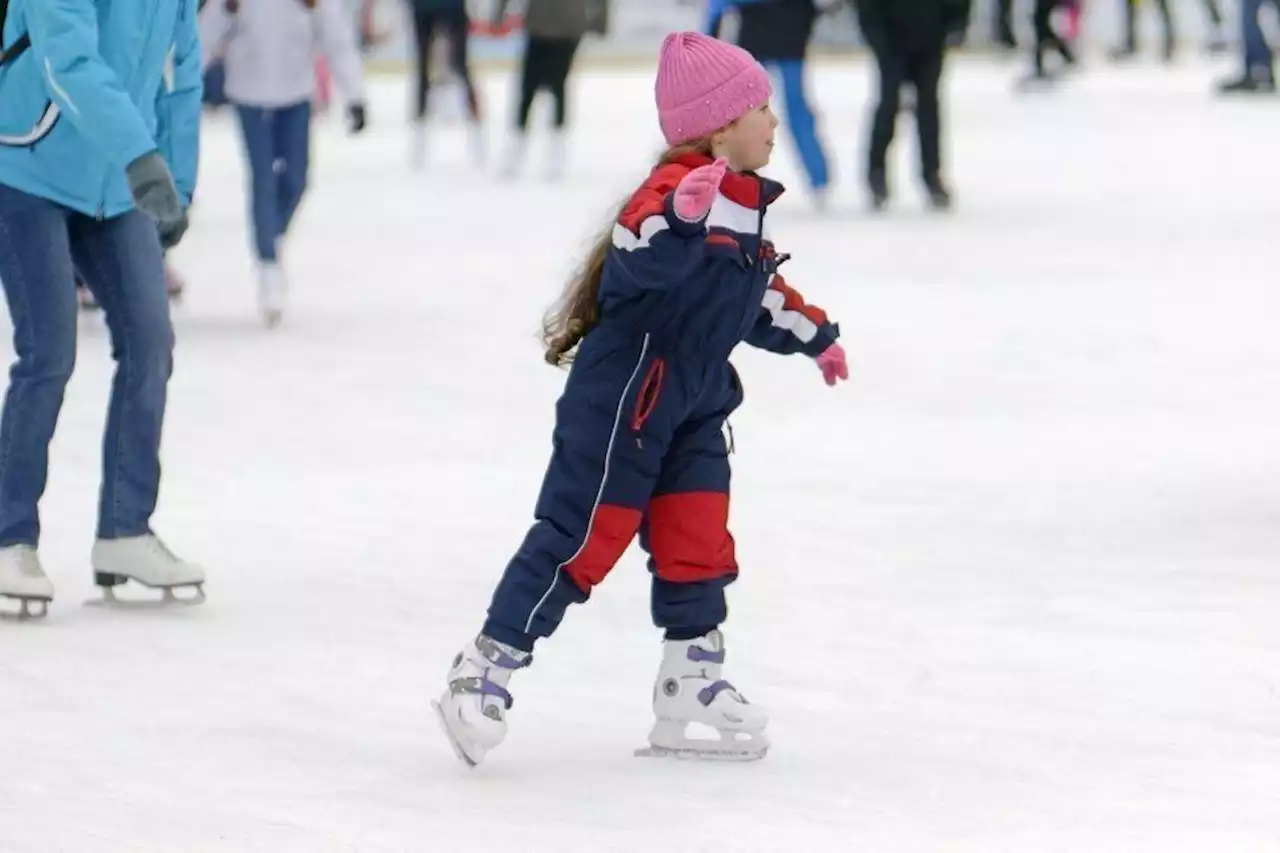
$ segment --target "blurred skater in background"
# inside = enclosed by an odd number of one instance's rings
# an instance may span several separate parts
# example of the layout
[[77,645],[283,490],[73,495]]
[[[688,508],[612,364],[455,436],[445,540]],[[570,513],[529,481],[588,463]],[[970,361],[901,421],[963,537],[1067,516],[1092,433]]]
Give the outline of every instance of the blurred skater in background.
[[1018,46],[1015,30],[1013,24],[1014,0],[996,0],[994,7],[995,12],[994,31],[994,37],[997,44],[1007,50],[1016,50]]
[[462,83],[466,96],[470,145],[473,158],[479,165],[486,158],[478,95],[471,74],[468,57],[470,22],[465,0],[407,0],[412,18],[414,40],[412,52],[414,59],[414,103],[410,147],[410,163],[417,168],[425,166],[427,141],[426,128],[432,72],[431,63],[433,45],[437,36],[444,36],[448,47],[448,63],[451,71]]
[[969,0],[859,0],[858,9],[861,29],[875,56],[879,72],[879,89],[869,142],[866,178],[873,208],[882,209],[890,197],[887,157],[895,132],[901,86],[910,82],[916,93],[915,113],[919,139],[920,173],[932,207],[939,210],[951,208],[952,197],[942,173],[942,141],[939,87],[949,38],[967,29],[970,7]]
[[1031,87],[1056,81],[1059,77],[1058,70],[1049,68],[1046,62],[1046,52],[1051,51],[1056,53],[1061,57],[1063,69],[1073,67],[1077,61],[1075,53],[1067,39],[1057,31],[1054,25],[1054,13],[1067,5],[1066,0],[1035,0],[1033,15],[1033,26],[1034,34],[1032,60],[1033,66],[1031,73],[1020,82],[1023,87]]
[[355,134],[364,129],[366,119],[363,95],[363,76],[354,27],[342,0],[279,0],[241,3],[211,2],[201,18],[201,34],[207,57],[222,55],[226,68],[226,96],[238,112],[249,169],[253,242],[257,259],[259,312],[269,327],[282,320],[288,287],[280,256],[283,241],[306,189],[313,101],[316,96],[316,38],[334,71],[347,102],[349,128]]
[[1240,76],[1219,84],[1218,91],[1223,94],[1246,93],[1274,93],[1276,89],[1273,64],[1273,53],[1260,21],[1262,9],[1269,5],[1280,15],[1280,0],[1241,0],[1240,8],[1242,41],[1241,54],[1243,68]]
[[568,119],[568,85],[575,55],[583,37],[589,34],[603,35],[607,32],[608,0],[515,0],[498,0],[492,24],[497,33],[507,33],[513,29],[513,13],[518,12],[517,4],[525,7],[522,17],[526,38],[522,60],[513,136],[502,169],[506,177],[516,174],[523,163],[526,149],[529,113],[538,91],[545,91],[552,97],[554,109],[547,167],[548,177],[561,177],[567,160],[565,130]]
[[[1138,8],[1142,0],[1122,0],[1124,16],[1123,43],[1112,49],[1109,55],[1114,60],[1125,60],[1135,57],[1139,51],[1139,40],[1137,34],[1137,22]],[[1178,43],[1177,33],[1170,0],[1147,0],[1154,3],[1161,19],[1163,31],[1162,56],[1167,62],[1176,57]],[[1205,48],[1211,53],[1221,53],[1227,47],[1223,29],[1223,18],[1217,0],[1204,0],[1204,7],[1209,20],[1210,32]]]
[[727,13],[735,13],[738,19],[737,44],[746,50],[772,74],[780,78],[784,105],[783,117],[799,155],[815,204],[820,208],[825,206],[830,177],[828,159],[818,132],[817,122],[806,91],[806,55],[815,20],[820,12],[839,4],[828,2],[820,4],[812,0],[709,0],[705,32],[718,37]]

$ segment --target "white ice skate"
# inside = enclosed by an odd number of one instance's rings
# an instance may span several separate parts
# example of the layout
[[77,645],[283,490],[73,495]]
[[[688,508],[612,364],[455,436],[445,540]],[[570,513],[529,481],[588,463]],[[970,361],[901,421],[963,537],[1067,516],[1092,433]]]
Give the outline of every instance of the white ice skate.
[[4,611],[2,615],[20,620],[44,617],[54,596],[54,587],[44,572],[35,549],[25,543],[0,548],[0,597],[15,600],[20,608],[15,612]]
[[566,133],[561,130],[554,130],[550,137],[547,152],[546,175],[547,180],[557,181],[563,178],[566,171],[568,157],[567,152],[567,140]]
[[278,262],[265,262],[260,265],[258,273],[258,307],[264,323],[271,329],[279,326],[283,318],[287,294],[287,286],[282,267]]
[[457,655],[448,676],[448,688],[438,701],[431,702],[458,757],[471,768],[478,765],[487,753],[501,743],[505,736],[507,727],[505,716],[513,701],[506,687],[513,672],[530,664],[531,656],[481,634]]
[[425,120],[415,120],[411,122],[409,136],[409,166],[415,171],[420,171],[426,168],[427,156],[427,130]]
[[[181,560],[152,533],[139,536],[97,540],[92,548],[91,559],[97,585],[102,588],[103,597],[86,602],[93,605],[126,606],[130,607],[181,604],[193,605],[203,603],[205,599],[203,588],[206,573],[198,566]],[[116,596],[115,587],[123,585],[130,579],[144,586],[164,591],[161,599],[122,599]],[[192,588],[192,594],[179,597],[174,591]]]
[[468,145],[472,159],[477,167],[484,167],[487,157],[487,146],[483,123],[478,119],[473,118],[469,120],[467,125]]
[[[730,761],[750,761],[764,758],[770,745],[765,731],[769,714],[760,707],[749,703],[721,674],[725,655],[722,635],[718,630],[691,641],[665,641],[663,659],[654,688],[653,708],[657,719],[649,737],[650,747],[635,751],[638,756]],[[691,725],[715,730],[716,738],[691,737],[687,731]]]
[[520,131],[516,131],[508,142],[499,173],[499,177],[506,180],[515,179],[519,174],[523,165],[527,144],[527,133]]

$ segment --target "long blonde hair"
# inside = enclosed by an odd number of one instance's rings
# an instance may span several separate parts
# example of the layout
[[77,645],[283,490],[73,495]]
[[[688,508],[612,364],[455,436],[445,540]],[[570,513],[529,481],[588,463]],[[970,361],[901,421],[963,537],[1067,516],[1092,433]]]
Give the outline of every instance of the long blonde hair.
[[[572,363],[575,349],[582,340],[598,323],[598,295],[605,265],[612,242],[613,229],[620,210],[594,241],[583,262],[568,283],[561,296],[544,317],[542,335],[547,363],[556,367],[566,367]],[[691,152],[711,156],[710,139],[702,139],[669,148],[659,156],[655,168],[668,164]]]

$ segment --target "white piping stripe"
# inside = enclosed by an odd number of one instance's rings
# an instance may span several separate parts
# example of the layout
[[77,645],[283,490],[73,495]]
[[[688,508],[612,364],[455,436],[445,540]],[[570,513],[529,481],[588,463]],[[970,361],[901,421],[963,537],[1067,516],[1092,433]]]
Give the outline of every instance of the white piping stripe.
[[643,367],[650,342],[650,337],[647,333],[644,338],[640,355],[635,367],[623,391],[617,407],[615,418],[606,451],[600,484],[593,504],[583,542],[571,557],[557,566],[550,585],[531,611],[524,628],[526,634],[530,632],[533,622],[541,608],[552,594],[564,568],[580,556],[589,543],[597,514],[608,481],[609,469],[616,438],[623,416],[627,401],[631,399],[631,389]]
[[624,251],[635,251],[649,247],[651,239],[669,228],[664,215],[653,215],[642,221],[639,235],[620,224],[615,224],[612,237],[613,246]]
[[759,210],[739,204],[729,199],[722,194],[717,194],[710,211],[706,223],[709,228],[719,227],[742,234],[754,236],[759,232],[760,216]]
[[176,62],[176,45],[171,44],[166,54],[163,69],[163,81],[166,93],[172,94],[176,87],[176,72],[175,68]]
[[51,131],[60,114],[60,108],[51,101],[31,131],[21,136],[0,135],[0,145],[4,146],[19,147],[29,146],[42,139]]
[[819,327],[808,317],[801,312],[784,308],[785,300],[784,294],[780,291],[769,287],[765,292],[762,302],[763,307],[770,313],[773,326],[790,332],[803,343],[809,343],[815,338]]
[[[756,235],[760,221],[759,211],[732,201],[722,194],[718,194],[704,224],[705,228],[721,228],[745,235]],[[669,228],[664,214],[654,214],[641,221],[638,235],[621,224],[616,224],[613,229],[612,246],[625,251],[634,251],[649,248],[652,239]]]
[[67,91],[58,83],[54,75],[50,60],[46,58],[44,64],[48,83],[54,94],[61,98],[74,113],[79,114],[79,110]]

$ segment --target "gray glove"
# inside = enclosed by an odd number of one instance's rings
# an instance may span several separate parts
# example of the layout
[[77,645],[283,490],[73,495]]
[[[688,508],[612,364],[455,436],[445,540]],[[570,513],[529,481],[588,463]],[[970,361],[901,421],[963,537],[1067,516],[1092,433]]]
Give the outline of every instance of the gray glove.
[[155,150],[138,158],[126,167],[126,176],[136,207],[156,219],[162,246],[166,249],[172,248],[180,241],[188,226],[188,218],[171,173],[163,157]]

